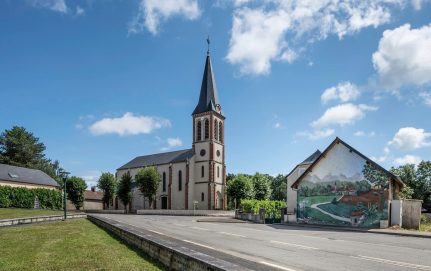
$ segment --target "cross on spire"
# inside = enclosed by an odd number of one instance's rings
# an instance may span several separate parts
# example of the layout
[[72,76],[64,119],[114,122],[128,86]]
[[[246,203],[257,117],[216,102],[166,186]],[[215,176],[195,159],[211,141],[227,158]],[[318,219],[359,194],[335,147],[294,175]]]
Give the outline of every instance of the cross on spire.
[[210,53],[210,39],[209,34],[207,38],[208,39],[206,39],[208,47],[207,54],[208,56]]

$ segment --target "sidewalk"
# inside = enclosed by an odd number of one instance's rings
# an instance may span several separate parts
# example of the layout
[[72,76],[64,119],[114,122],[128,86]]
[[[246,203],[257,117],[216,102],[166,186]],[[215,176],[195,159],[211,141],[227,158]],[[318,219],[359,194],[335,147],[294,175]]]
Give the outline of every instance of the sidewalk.
[[363,229],[357,228],[339,227],[319,225],[292,224],[284,223],[272,224],[277,225],[289,227],[317,228],[329,230],[340,231],[350,231],[368,233],[372,233],[383,234],[403,236],[414,237],[427,238],[431,238],[431,232],[423,232],[414,230],[396,229]]

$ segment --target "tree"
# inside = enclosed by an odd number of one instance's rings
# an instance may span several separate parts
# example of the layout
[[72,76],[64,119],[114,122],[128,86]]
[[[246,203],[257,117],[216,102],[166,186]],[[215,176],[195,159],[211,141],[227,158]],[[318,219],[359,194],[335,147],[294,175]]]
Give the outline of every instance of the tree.
[[138,185],[139,189],[143,195],[143,196],[148,198],[150,203],[150,208],[152,208],[155,197],[160,183],[161,177],[156,168],[157,167],[146,167],[144,168],[139,170],[136,176],[135,175],[135,179]]
[[0,163],[2,163],[41,170],[57,181],[62,187],[63,183],[62,177],[58,175],[59,170],[61,169],[59,161],[55,160],[53,162],[45,157],[44,152],[46,148],[43,143],[39,142],[39,138],[35,137],[33,133],[29,132],[23,127],[14,126],[9,130],[5,130],[0,136]]
[[404,188],[404,190],[400,192],[400,197],[410,198],[424,200],[425,202],[430,201],[431,191],[431,161],[423,161],[415,168],[415,164],[409,164],[403,165],[397,168],[391,168],[391,172],[398,176],[404,183],[408,188]]
[[132,178],[129,171],[128,171],[124,174],[123,174],[118,185],[117,194],[118,197],[123,204],[125,208],[126,214],[127,212],[127,207],[130,203],[132,199],[132,194],[131,190],[132,184]]
[[242,199],[252,199],[254,195],[253,194],[253,186],[251,177],[249,175],[239,174],[230,179],[228,184],[227,185],[227,193],[230,203],[232,207],[238,207],[234,205],[236,204],[234,203],[239,204]]
[[5,130],[0,136],[0,158],[1,162],[13,165],[22,166],[26,167],[33,166],[37,164],[45,158],[44,152],[45,150],[45,146],[43,143],[39,142],[39,138],[35,137],[33,133],[29,132],[23,127],[14,126],[9,130]]
[[106,172],[107,173],[102,173],[98,181],[97,187],[101,190],[103,191],[103,201],[109,209],[109,206],[113,204],[113,200],[115,195],[117,184],[115,177],[112,173]]
[[363,174],[365,179],[374,185],[380,188],[381,189],[387,189],[389,185],[389,176],[381,170],[377,168],[373,165],[370,163],[366,163],[362,171]]
[[431,197],[430,199],[431,193],[431,161],[424,161],[420,162],[417,168],[416,176],[416,180],[418,184],[418,186],[422,189],[419,191],[417,191],[418,198],[423,200],[426,202],[431,201]]
[[266,174],[257,173],[252,177],[253,183],[254,199],[259,200],[268,200],[271,193],[270,182],[271,177],[270,176]]
[[81,178],[74,176],[68,179],[67,180],[67,186],[66,184],[67,195],[68,199],[75,205],[76,210],[80,210],[81,207],[83,207],[84,199],[84,193],[87,187],[85,181]]
[[271,200],[282,201],[286,201],[287,199],[287,176],[285,175],[279,174],[274,178],[272,179],[271,186],[271,194],[270,198]]

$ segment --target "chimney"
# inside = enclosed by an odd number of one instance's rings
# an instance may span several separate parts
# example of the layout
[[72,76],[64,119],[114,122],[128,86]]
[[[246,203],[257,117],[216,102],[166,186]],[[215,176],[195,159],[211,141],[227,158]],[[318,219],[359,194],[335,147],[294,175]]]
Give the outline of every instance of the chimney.
[[91,189],[92,192],[95,192],[96,191],[96,187],[94,186],[92,186]]

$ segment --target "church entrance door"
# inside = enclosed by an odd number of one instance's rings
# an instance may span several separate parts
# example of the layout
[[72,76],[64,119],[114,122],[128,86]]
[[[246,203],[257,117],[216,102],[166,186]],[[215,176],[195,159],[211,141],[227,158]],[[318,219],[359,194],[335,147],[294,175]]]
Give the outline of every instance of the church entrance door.
[[163,197],[161,197],[162,203],[161,209],[162,208],[163,209],[167,209],[167,204],[168,206],[167,201],[167,197],[165,196]]

